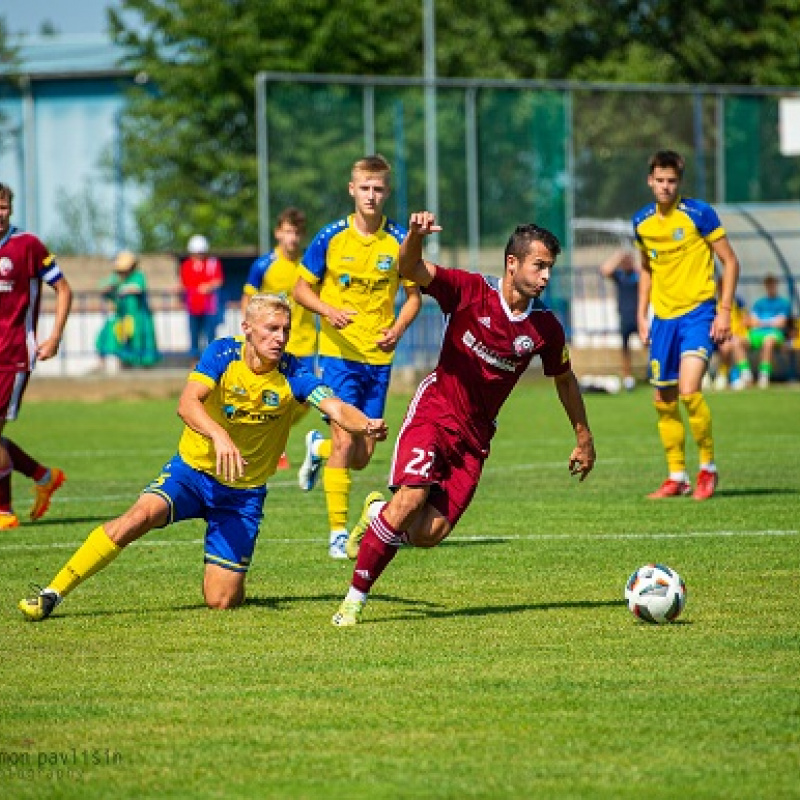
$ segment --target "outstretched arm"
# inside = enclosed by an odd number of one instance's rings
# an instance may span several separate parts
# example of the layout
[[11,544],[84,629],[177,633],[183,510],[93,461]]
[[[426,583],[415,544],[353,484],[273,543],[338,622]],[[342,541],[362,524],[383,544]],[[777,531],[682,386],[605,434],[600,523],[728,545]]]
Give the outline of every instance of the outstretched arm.
[[580,475],[580,481],[584,480],[593,468],[596,458],[593,439],[589,426],[585,407],[577,379],[571,369],[566,372],[553,378],[560,401],[566,412],[575,432],[576,438],[576,445],[571,454],[569,461],[569,470],[572,475]]
[[435,277],[436,266],[424,260],[422,256],[422,244],[424,237],[442,231],[441,226],[437,225],[433,213],[426,211],[412,213],[409,222],[409,230],[400,248],[399,269],[401,276],[426,288]]
[[381,419],[370,419],[360,410],[336,397],[328,397],[319,402],[319,409],[342,428],[352,434],[367,436],[382,441],[386,439],[388,431],[385,421]]

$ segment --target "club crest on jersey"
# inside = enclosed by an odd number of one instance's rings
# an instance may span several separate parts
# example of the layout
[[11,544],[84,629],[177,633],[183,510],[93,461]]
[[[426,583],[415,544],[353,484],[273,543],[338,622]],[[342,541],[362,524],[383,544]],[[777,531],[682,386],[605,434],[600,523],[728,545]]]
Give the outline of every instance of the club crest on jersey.
[[519,336],[514,339],[513,344],[514,351],[517,356],[521,357],[532,352],[534,348],[534,342],[529,336],[523,335],[524,336]]
[[228,420],[232,420],[236,413],[236,409],[234,405],[230,404],[225,404],[222,409],[224,415]]
[[0,276],[4,277],[10,274],[13,269],[13,263],[10,258],[6,257],[2,257],[0,260]]
[[262,394],[262,400],[263,404],[269,407],[274,408],[278,406],[280,401],[279,395],[275,392],[271,390],[265,390]]
[[676,241],[680,241],[684,239],[685,235],[683,228],[677,228],[673,231],[672,238]]
[[349,287],[351,283],[351,276],[348,274],[342,274],[339,278],[339,282],[340,286],[345,287]]
[[379,271],[383,272],[387,272],[391,269],[394,262],[394,259],[392,255],[378,255],[376,262],[376,267]]

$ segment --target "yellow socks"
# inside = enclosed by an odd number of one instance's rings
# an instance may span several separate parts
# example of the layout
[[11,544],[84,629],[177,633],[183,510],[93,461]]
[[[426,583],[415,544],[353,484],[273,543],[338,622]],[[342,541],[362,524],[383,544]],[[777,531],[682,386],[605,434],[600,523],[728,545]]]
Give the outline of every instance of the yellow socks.
[[346,468],[332,468],[326,465],[323,472],[323,485],[326,498],[330,531],[347,529],[347,523],[351,485],[350,471]]
[[102,525],[92,531],[87,538],[52,581],[47,588],[53,589],[58,592],[60,596],[64,597],[82,582],[106,566],[118,556],[122,549],[110,539]]
[[714,449],[712,431],[711,413],[707,403],[701,393],[697,392],[689,395],[681,395],[681,399],[687,411],[691,429],[699,451],[699,461],[701,465],[714,464]]
[[332,445],[332,439],[324,439],[318,443],[315,449],[316,449],[315,455],[319,456],[325,460],[329,459],[331,453]]
[[654,404],[658,414],[658,427],[659,433],[665,453],[669,472],[674,473],[685,473],[686,469],[685,456],[685,432],[683,423],[681,419],[677,400],[670,402],[663,402],[655,401]]

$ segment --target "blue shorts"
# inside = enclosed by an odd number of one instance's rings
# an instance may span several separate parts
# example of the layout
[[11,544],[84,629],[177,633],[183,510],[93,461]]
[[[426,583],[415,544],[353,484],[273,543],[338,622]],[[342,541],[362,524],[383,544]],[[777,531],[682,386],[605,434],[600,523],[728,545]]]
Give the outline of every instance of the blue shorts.
[[267,492],[266,486],[255,488],[236,488],[223,485],[212,477],[186,464],[180,456],[176,455],[162,467],[161,474],[142,491],[155,494],[169,502],[170,516],[167,525],[190,519],[203,519],[207,522],[204,550],[204,560],[235,572],[246,572],[249,568],[263,514],[263,507]]
[[716,311],[716,302],[710,299],[684,315],[669,319],[653,318],[650,334],[650,383],[655,387],[673,386],[677,384],[681,359],[685,356],[695,356],[707,362],[715,346],[711,336],[711,327]]
[[383,416],[391,373],[391,365],[371,365],[329,356],[319,356],[320,379],[333,390],[337,397],[361,410],[368,418],[379,418]]

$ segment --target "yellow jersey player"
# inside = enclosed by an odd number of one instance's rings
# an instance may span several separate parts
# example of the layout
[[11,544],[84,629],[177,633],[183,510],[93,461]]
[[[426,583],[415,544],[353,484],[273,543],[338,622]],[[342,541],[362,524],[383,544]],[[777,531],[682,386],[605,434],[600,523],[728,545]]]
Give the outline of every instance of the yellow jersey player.
[[[640,210],[633,218],[635,240],[641,254],[642,272],[639,285],[638,324],[641,341],[650,344],[650,381],[654,388],[659,433],[665,453],[669,475],[658,490],[648,496],[653,499],[690,495],[692,489],[686,469],[685,430],[678,403],[679,397],[686,410],[690,428],[699,450],[700,467],[693,495],[696,500],[705,500],[713,495],[719,479],[715,463],[710,410],[701,392],[701,384],[714,344],[728,340],[731,335],[731,311],[739,273],[739,263],[715,210],[707,202],[680,196],[679,190],[684,171],[684,160],[677,152],[659,151],[650,159],[648,184],[656,200]],[[719,302],[715,298],[714,259],[715,254],[723,265]],[[647,314],[651,304],[653,312],[652,324]]]
[[[418,313],[422,302],[418,287],[401,279],[398,268],[399,247],[407,231],[383,215],[383,208],[390,191],[390,164],[380,155],[362,158],[353,165],[349,190],[355,205],[354,214],[327,225],[317,234],[305,252],[294,292],[296,301],[320,316],[319,360],[320,376],[344,400],[361,409],[368,416],[383,416],[392,363],[397,344]],[[304,492],[313,489],[325,459],[323,482],[329,520],[329,555],[334,558],[348,558],[345,550],[351,483],[350,471],[365,469],[374,453],[374,440],[355,438],[334,424],[330,440],[313,430],[306,437],[306,456],[297,477]],[[406,293],[406,300],[395,316],[395,298],[402,283]]]
[[[250,267],[241,298],[242,312],[244,316],[249,298],[258,293],[271,293],[284,295],[289,299],[292,310],[292,329],[286,352],[295,356],[309,372],[316,373],[317,334],[317,323],[313,313],[293,300],[292,294],[300,265],[306,231],[306,215],[299,209],[289,206],[279,214],[274,234],[277,244],[272,251],[256,259]],[[287,469],[290,465],[285,453],[279,459],[278,469]],[[308,409],[308,405],[299,408],[294,421],[301,419]]]
[[385,439],[387,430],[383,419],[369,419],[364,413],[343,401],[285,350],[290,331],[291,313],[288,301],[280,296],[258,294],[251,297],[242,326],[244,337],[224,337],[209,344],[187,380],[177,410],[185,425],[176,453],[125,514],[94,529],[48,586],[18,604],[27,620],[42,621],[78,585],[114,560],[125,547],[151,530],[189,519],[206,520],[203,593],[207,606],[224,610],[243,604],[245,596],[245,577],[251,563],[267,493],[266,481],[273,474],[288,437],[296,404],[309,402],[356,438]]

